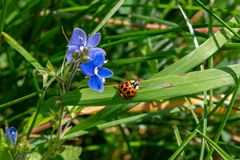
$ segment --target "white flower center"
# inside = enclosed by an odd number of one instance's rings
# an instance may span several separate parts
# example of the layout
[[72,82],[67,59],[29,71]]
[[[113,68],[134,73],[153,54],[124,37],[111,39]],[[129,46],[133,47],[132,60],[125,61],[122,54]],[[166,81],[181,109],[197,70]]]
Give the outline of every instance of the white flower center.
[[83,52],[84,48],[84,46],[80,46],[80,51]]
[[94,74],[97,75],[98,75],[98,67],[95,67],[94,70]]

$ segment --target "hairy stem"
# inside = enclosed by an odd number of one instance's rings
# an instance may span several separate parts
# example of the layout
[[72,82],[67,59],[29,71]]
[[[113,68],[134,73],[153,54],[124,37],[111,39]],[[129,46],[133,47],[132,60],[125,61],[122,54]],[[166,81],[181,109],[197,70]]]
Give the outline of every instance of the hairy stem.
[[77,59],[74,64],[73,67],[73,68],[67,81],[67,85],[66,90],[69,91],[71,86],[71,83],[75,74],[80,63],[80,58],[77,58]]

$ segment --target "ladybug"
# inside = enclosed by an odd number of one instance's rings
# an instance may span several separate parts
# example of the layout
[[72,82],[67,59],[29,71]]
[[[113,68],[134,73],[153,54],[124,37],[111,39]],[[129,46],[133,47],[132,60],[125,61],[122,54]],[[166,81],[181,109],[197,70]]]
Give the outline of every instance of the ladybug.
[[127,81],[119,85],[119,91],[122,96],[124,97],[122,98],[128,99],[134,97],[137,93],[138,88],[139,90],[139,82],[136,80],[127,80]]

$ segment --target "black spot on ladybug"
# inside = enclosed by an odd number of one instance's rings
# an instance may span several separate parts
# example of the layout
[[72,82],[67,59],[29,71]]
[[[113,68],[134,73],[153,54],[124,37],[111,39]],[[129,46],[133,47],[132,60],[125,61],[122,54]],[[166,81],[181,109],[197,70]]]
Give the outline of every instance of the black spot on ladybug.
[[126,87],[128,87],[128,84],[126,84]]
[[131,94],[130,93],[130,91],[127,91],[127,95]]
[[125,91],[128,89],[126,88],[122,89]]
[[125,82],[126,86],[128,83],[129,82]]
[[121,90],[123,87],[124,86],[121,86]]
[[131,93],[134,93],[134,90],[132,90]]

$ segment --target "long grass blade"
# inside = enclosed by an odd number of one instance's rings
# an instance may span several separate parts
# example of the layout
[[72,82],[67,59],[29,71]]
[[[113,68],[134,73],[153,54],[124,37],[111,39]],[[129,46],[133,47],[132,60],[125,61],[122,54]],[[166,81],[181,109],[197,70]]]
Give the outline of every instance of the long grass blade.
[[29,62],[38,70],[43,70],[43,68],[41,64],[25,49],[14,39],[9,35],[7,33],[3,32],[2,34],[10,46],[11,46],[18,52]]
[[198,130],[196,130],[198,133],[206,139],[206,142],[207,140],[209,144],[220,154],[223,159],[228,160],[233,160],[233,158],[229,155],[221,148],[213,141],[205,135]]
[[[217,131],[213,141],[214,143],[218,143],[220,137],[222,133],[227,121],[230,114],[232,110],[232,108],[235,102],[238,90],[239,90],[239,81],[240,80],[236,81],[236,85],[235,90],[233,93],[229,106],[228,106],[225,114],[224,115],[223,119],[220,124]],[[206,158],[207,160],[210,159],[211,156],[213,152],[213,147],[208,153]]]
[[[216,33],[197,48],[192,51],[192,52],[185,56],[175,63],[166,68],[153,76],[153,78],[162,76],[167,75],[183,73],[188,71],[194,67],[200,64],[210,57],[217,51],[227,42],[233,37],[233,33],[225,29],[223,29],[223,30]],[[238,22],[237,19],[234,18],[230,20],[234,23]],[[240,29],[235,29],[233,30],[237,31]]]
[[125,0],[119,0],[116,4],[108,13],[98,25],[92,32],[93,33],[95,33],[99,31],[109,19],[113,16],[115,12],[117,12],[119,8],[123,5]]
[[[203,119],[201,119],[201,120],[192,132],[185,138],[181,144],[174,153],[170,156],[168,160],[175,160],[177,157],[184,149],[189,143],[192,139],[197,133],[197,128],[198,130],[203,123]],[[224,102],[229,96],[232,93],[233,89],[231,91],[230,89],[221,100],[222,101],[219,101],[213,110],[208,114],[208,118],[210,118],[217,110]]]
[[202,71],[198,71],[186,74],[187,75],[173,75],[156,78],[140,82],[142,87],[138,92],[136,96],[130,100],[126,100],[122,98],[119,94],[117,86],[111,86],[105,87],[104,92],[100,93],[87,89],[77,90],[68,92],[60,98],[62,105],[77,105],[81,106],[94,105],[92,106],[101,105],[112,104],[112,105],[133,103],[134,102],[143,102],[153,100],[165,99],[199,93],[211,89],[213,89],[225,86],[230,86],[235,84],[235,78],[232,74],[240,75],[240,65],[238,64],[224,68],[214,69],[209,69]]
[[226,23],[218,16],[212,11],[209,10],[201,1],[197,0],[196,1],[201,7],[215,18],[221,23],[231,32],[237,37],[240,38],[240,35]]

